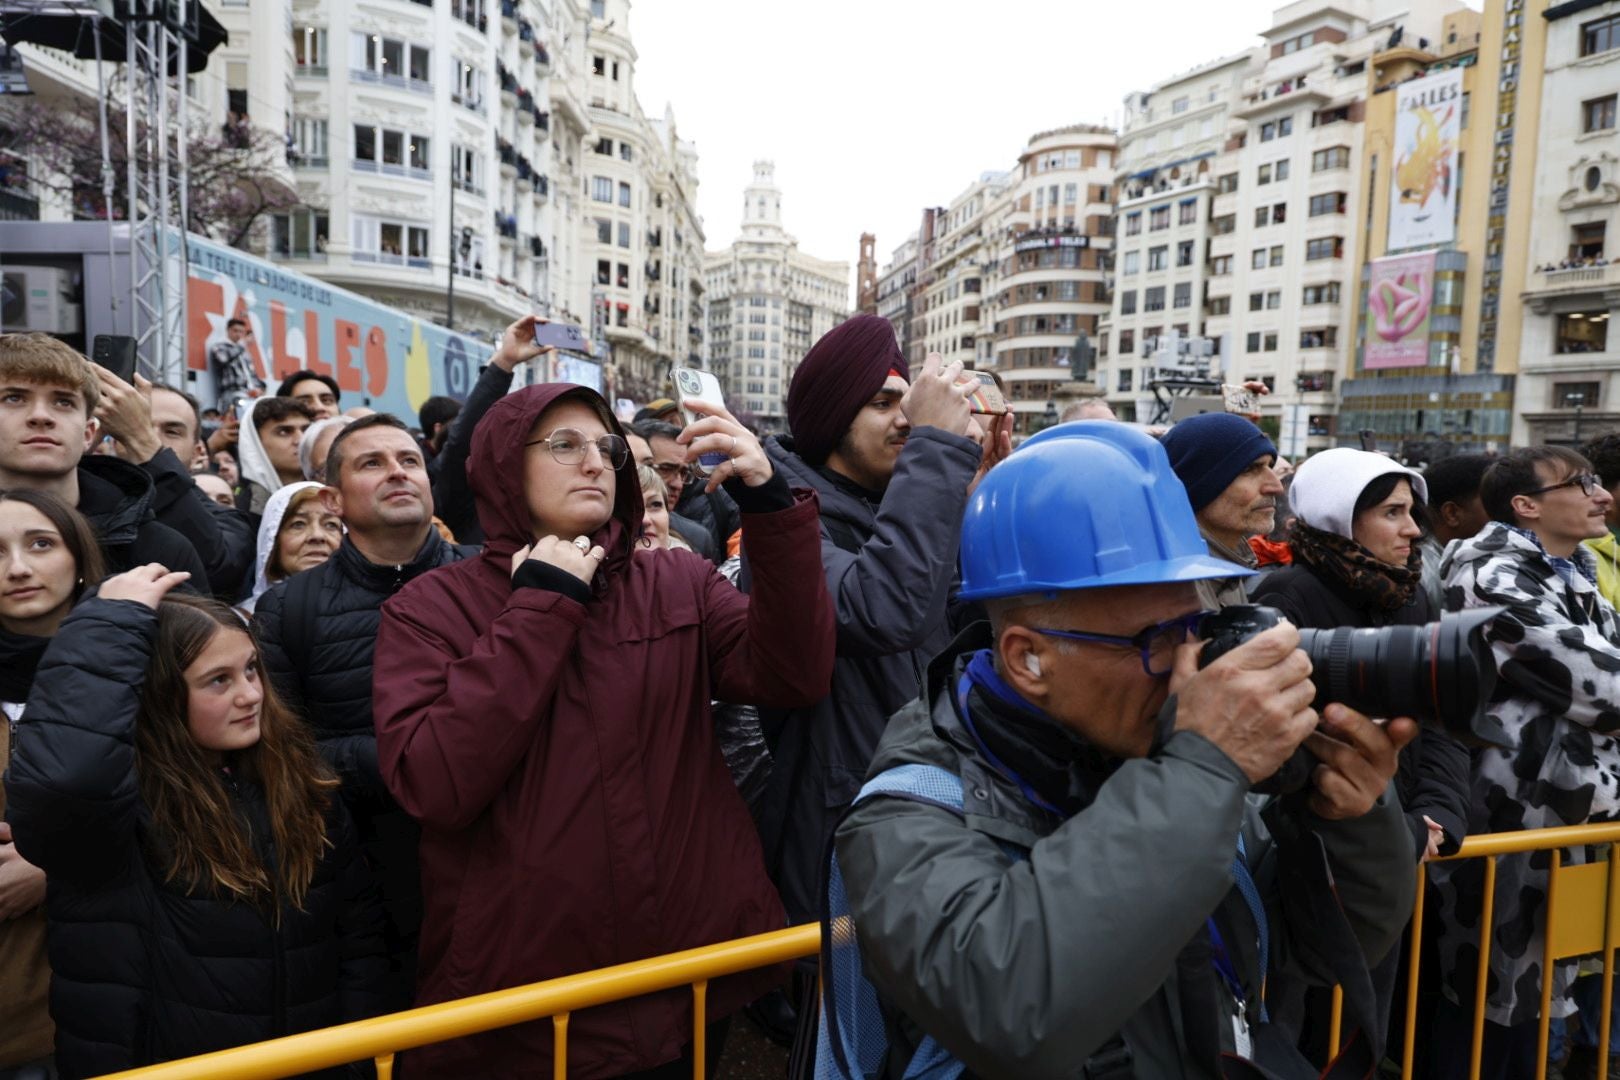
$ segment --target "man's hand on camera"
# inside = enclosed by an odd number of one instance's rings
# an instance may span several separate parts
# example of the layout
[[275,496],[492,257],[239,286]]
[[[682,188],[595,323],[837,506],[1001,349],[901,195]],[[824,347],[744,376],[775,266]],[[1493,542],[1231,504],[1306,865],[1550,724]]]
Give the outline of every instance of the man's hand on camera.
[[1382,726],[1342,704],[1331,704],[1323,711],[1320,729],[1310,733],[1303,744],[1320,761],[1312,773],[1309,806],[1320,817],[1336,820],[1355,818],[1366,814],[1396,775],[1400,750],[1418,734],[1418,722],[1408,718],[1395,719]]
[[1316,726],[1318,718],[1312,705],[1315,695],[1309,658],[1300,650],[1298,629],[1285,623],[1258,634],[1200,671],[1197,659],[1203,643],[1190,643],[1179,650],[1170,688],[1177,696],[1176,729],[1195,731],[1219,748],[1238,765],[1253,784],[1272,776]]

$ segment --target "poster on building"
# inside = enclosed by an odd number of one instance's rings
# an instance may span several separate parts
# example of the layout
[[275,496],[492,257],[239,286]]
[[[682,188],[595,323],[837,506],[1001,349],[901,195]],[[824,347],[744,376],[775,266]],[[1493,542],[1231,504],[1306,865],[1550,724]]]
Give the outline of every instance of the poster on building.
[[331,376],[339,383],[342,408],[364,405],[411,420],[427,397],[440,394],[464,401],[491,349],[490,343],[442,328],[311,277],[293,272],[243,252],[193,236],[189,239],[186,289],[187,357],[191,387],[206,404],[213,404],[209,350],[227,339],[229,321],[243,319],[251,332],[243,342],[255,370],[273,391],[280,379],[295,371],[310,370]]
[[1382,258],[1371,262],[1368,287],[1364,369],[1423,367],[1429,363],[1430,314],[1435,283],[1436,252],[1430,250],[1417,254]]
[[1396,86],[1395,137],[1387,248],[1392,251],[1449,243],[1455,239],[1455,225],[1462,101],[1462,70],[1454,68]]

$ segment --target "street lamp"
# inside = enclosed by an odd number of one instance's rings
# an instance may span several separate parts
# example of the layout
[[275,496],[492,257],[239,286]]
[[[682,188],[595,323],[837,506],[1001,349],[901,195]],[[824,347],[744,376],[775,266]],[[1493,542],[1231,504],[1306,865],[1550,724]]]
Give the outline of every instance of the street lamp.
[[1587,395],[1583,392],[1575,391],[1566,393],[1564,401],[1566,405],[1573,405],[1575,409],[1573,440],[1574,446],[1578,448],[1581,444],[1581,431],[1584,405]]

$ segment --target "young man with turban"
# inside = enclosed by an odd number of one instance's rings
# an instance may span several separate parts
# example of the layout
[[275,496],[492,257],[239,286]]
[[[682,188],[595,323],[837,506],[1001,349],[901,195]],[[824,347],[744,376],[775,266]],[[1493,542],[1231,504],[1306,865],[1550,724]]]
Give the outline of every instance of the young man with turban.
[[959,365],[931,355],[914,379],[887,319],[863,314],[840,324],[818,341],[796,370],[786,401],[791,436],[766,440],[773,466],[796,488],[814,488],[820,501],[823,564],[836,615],[838,654],[831,695],[811,707],[762,715],[776,762],[760,818],[766,859],[793,923],[819,917],[818,884],[829,832],[858,790],[889,716],[918,694],[926,663],[951,640],[946,609],[955,576],[961,519],[975,478],[1005,451],[1011,424],[993,429],[996,441],[988,456],[981,451],[982,430],[970,408]]

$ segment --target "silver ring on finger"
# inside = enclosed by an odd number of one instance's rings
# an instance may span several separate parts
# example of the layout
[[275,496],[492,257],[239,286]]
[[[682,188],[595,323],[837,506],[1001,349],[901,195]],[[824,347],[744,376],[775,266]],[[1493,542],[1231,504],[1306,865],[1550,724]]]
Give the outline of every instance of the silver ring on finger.
[[572,541],[573,545],[582,553],[588,553],[591,547],[590,541],[588,537],[582,535],[577,537]]
[[734,455],[737,447],[737,437],[733,434],[731,437],[731,443],[728,452],[728,457]]

